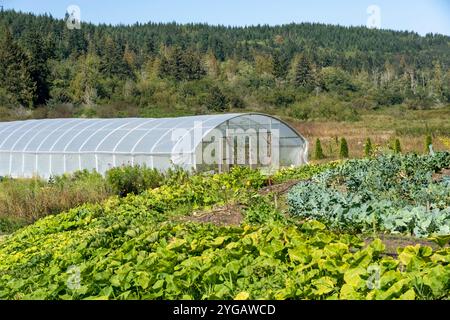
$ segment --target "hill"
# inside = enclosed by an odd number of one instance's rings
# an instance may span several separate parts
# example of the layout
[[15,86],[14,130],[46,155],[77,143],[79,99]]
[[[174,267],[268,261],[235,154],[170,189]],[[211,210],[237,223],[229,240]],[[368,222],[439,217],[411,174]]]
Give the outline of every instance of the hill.
[[153,116],[224,112],[234,109],[258,110],[292,117],[301,120],[324,118],[336,120],[354,120],[361,111],[388,106],[402,105],[410,109],[432,108],[450,103],[450,37],[430,34],[424,37],[414,33],[317,24],[293,24],[278,26],[231,27],[200,24],[163,24],[151,23],[126,26],[97,25],[82,23],[80,29],[68,29],[64,20],[45,15],[39,16],[11,11],[0,13],[0,118],[4,120],[34,117],[70,117]]

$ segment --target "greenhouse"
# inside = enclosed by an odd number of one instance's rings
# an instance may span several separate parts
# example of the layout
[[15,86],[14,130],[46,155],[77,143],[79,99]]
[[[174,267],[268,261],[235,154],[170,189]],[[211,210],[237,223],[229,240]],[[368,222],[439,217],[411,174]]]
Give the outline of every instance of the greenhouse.
[[268,115],[252,113],[253,114],[229,114],[168,118],[70,119],[58,119],[32,120],[0,123],[0,176],[23,177],[39,176],[44,178],[85,169],[103,173],[111,167],[126,165],[143,165],[163,171],[175,166],[190,170],[223,172],[238,164],[256,168],[267,168],[300,165],[307,162],[308,144],[304,138],[285,122]]

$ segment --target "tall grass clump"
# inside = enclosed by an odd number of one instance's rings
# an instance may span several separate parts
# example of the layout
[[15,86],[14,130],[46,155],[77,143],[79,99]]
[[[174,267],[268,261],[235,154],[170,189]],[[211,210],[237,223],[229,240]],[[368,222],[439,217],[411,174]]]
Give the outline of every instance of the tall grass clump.
[[27,179],[16,179],[4,178],[0,183],[0,231],[6,232],[18,225],[31,223],[38,219],[47,215],[59,213],[84,203],[95,203],[105,199],[112,194],[104,178],[99,174],[86,171],[81,171],[73,174],[53,177],[47,181],[39,178]]

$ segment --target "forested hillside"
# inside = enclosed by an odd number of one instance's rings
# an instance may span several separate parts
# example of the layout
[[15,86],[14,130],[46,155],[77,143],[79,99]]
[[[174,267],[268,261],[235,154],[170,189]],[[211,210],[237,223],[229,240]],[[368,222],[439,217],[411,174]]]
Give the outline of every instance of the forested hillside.
[[450,102],[450,37],[439,35],[420,36],[414,33],[367,29],[362,27],[351,28],[318,24],[294,24],[279,26],[230,27],[195,24],[184,25],[151,23],[128,26],[97,25],[82,23],[81,29],[69,30],[64,20],[9,11],[0,13],[0,118],[4,120],[32,117],[60,117],[163,116],[187,114],[223,112],[238,109],[255,110],[285,115],[302,120],[326,118],[334,120],[353,120],[359,111],[387,106],[403,105],[410,109],[429,108],[445,105]]

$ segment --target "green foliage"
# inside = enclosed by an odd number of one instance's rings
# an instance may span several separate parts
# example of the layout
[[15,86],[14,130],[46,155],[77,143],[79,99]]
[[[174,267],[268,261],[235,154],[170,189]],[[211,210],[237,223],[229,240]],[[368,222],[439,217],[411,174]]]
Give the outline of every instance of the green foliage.
[[249,224],[252,225],[270,224],[274,222],[287,223],[286,217],[279,212],[273,205],[273,201],[265,197],[256,194],[252,196],[251,201],[252,205],[245,210],[245,217],[244,221]]
[[446,182],[433,182],[431,174],[450,165],[450,153],[437,153],[433,156],[399,155],[386,155],[373,159],[351,160],[336,168],[325,172],[313,178],[314,183],[301,183],[290,191],[288,198],[291,213],[302,218],[310,218],[317,219],[336,229],[354,232],[365,232],[380,231],[384,232],[412,234],[417,237],[427,237],[433,234],[445,235],[450,234],[450,190]]
[[110,77],[126,78],[132,76],[132,71],[130,67],[126,62],[124,58],[124,46],[122,46],[120,42],[110,36],[106,36],[103,40],[103,44],[101,48],[102,57],[100,66],[102,73]]
[[294,83],[298,86],[305,89],[310,90],[315,87],[315,77],[312,63],[308,56],[302,53],[298,58],[295,68],[294,79]]
[[71,93],[72,101],[90,106],[96,103],[99,93],[101,93],[101,89],[99,85],[100,75],[100,58],[94,54],[89,54],[86,56],[81,56],[78,60],[78,62],[75,68],[75,75],[72,81],[71,81],[69,90]]
[[299,103],[292,105],[289,112],[292,117],[301,120],[320,120],[351,121],[356,121],[360,119],[358,111],[354,108],[348,102],[342,101],[338,98],[334,96],[326,94],[311,97]]
[[207,74],[203,66],[201,58],[196,52],[191,49],[187,50],[184,50],[178,46],[175,46],[168,54],[164,56],[161,62],[159,72],[162,77],[170,77],[178,81],[193,80],[197,80],[201,78]]
[[13,100],[26,107],[31,107],[35,98],[36,90],[36,83],[32,78],[29,58],[24,51],[14,40],[9,30],[6,29],[0,40],[0,85]]
[[402,152],[400,141],[397,137],[394,142],[394,144],[393,149],[394,153],[398,154]]
[[325,156],[323,152],[320,139],[317,138],[315,146],[315,159],[317,160],[321,160],[325,158]]
[[92,173],[85,171],[81,171],[73,174],[53,177],[48,182],[37,178],[33,179],[3,179],[0,183],[0,226],[0,232],[9,232],[43,217],[52,214],[56,214],[84,203],[95,203],[103,200],[111,195],[110,189],[104,178],[99,173]]
[[227,99],[225,95],[222,92],[219,87],[215,86],[213,86],[210,90],[210,91],[206,97],[204,104],[209,111],[218,112],[222,112],[226,110],[227,108]]
[[[57,216],[46,218],[0,242],[0,299],[241,299],[401,299],[448,298],[448,288],[450,284],[450,273],[446,265],[450,256],[448,248],[433,252],[429,247],[407,247],[400,250],[398,259],[383,256],[384,244],[378,239],[366,246],[356,237],[344,234],[340,235],[330,233],[322,223],[311,221],[297,225],[286,225],[274,222],[260,225],[243,225],[239,227],[218,227],[208,224],[175,223],[167,222],[168,213],[154,211],[155,201],[165,201],[159,190],[150,195],[132,196],[122,200],[112,199],[99,206],[83,206]],[[374,280],[373,269],[378,277]]]
[[338,161],[333,161],[335,162],[330,162],[322,164],[309,164],[297,167],[289,168],[283,168],[276,172],[272,178],[275,183],[281,183],[286,182],[292,180],[309,180],[314,176],[321,173],[334,168],[338,166],[342,162]]
[[349,150],[348,146],[347,141],[343,136],[340,141],[339,154],[339,155],[341,159],[345,159],[349,157]]
[[[258,171],[237,167],[229,173],[212,175],[189,175],[181,170],[171,170],[164,184],[157,188],[149,189],[138,195],[130,194],[126,198],[113,197],[97,205],[84,205],[54,216],[49,216],[7,237],[0,240],[0,299],[269,299],[436,299],[449,298],[450,274],[446,267],[450,257],[450,251],[447,247],[433,252],[432,248],[418,246],[399,249],[398,259],[384,256],[384,244],[378,239],[366,245],[360,238],[347,234],[329,232],[325,225],[317,221],[301,222],[291,221],[274,208],[270,199],[272,195],[262,196],[256,193],[267,181]],[[246,203],[245,220],[241,226],[228,227],[180,222],[179,214],[188,215],[195,209],[201,209],[225,203],[226,200]],[[347,172],[352,165],[340,165],[306,166],[301,169],[285,171],[279,176],[310,176],[319,171],[322,177],[333,176],[338,172]],[[450,160],[450,156],[439,155],[428,160],[425,167],[435,168]],[[232,191],[229,198],[224,198],[225,191]],[[328,166],[334,170],[323,171]]]
[[322,69],[320,77],[323,82],[323,88],[327,91],[337,92],[352,91],[356,91],[357,89],[353,83],[350,75],[342,69],[334,67],[326,67]]
[[[84,24],[82,29],[68,32],[63,21],[49,16],[37,16],[5,10],[0,17],[0,24],[6,26],[0,45],[3,84],[0,96],[1,107],[9,107],[7,116],[0,114],[1,118],[20,119],[29,115],[15,111],[20,105],[28,107],[40,106],[39,116],[57,117],[86,116],[83,111],[88,106],[88,116],[109,117],[147,115],[179,115],[227,111],[227,107],[254,110],[266,109],[281,114],[291,114],[298,119],[327,119],[341,121],[355,121],[362,109],[399,105],[413,109],[441,106],[450,101],[449,77],[450,54],[448,37],[440,35],[422,37],[416,34],[305,23],[271,27],[256,26],[243,29],[201,24],[143,24],[132,26],[119,26]],[[115,103],[123,104],[124,108],[112,108]],[[422,75],[426,75],[427,81],[421,81]],[[186,90],[187,81],[191,90]],[[9,38],[6,29],[11,30]]]
[[163,174],[159,171],[155,169],[151,169],[144,166],[137,165],[133,166],[125,166],[113,168],[107,171],[106,176],[106,180],[111,187],[114,193],[123,197],[131,193],[138,194],[148,189],[152,189],[161,186],[165,179]]
[[27,221],[22,218],[16,218],[5,216],[0,216],[0,237],[3,233],[7,234],[12,233],[17,230],[27,225],[28,223]]
[[364,146],[364,153],[365,157],[371,157],[373,154],[373,146],[370,138],[367,138],[367,139]]

